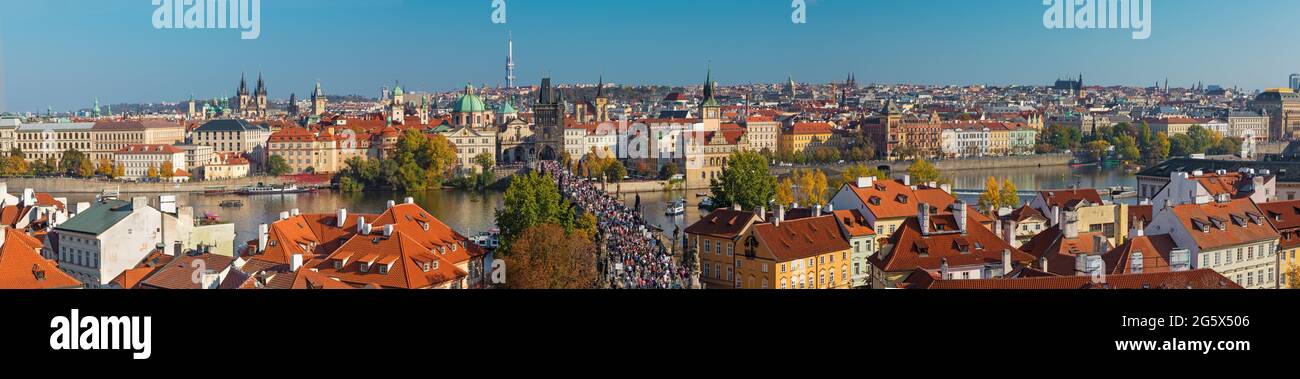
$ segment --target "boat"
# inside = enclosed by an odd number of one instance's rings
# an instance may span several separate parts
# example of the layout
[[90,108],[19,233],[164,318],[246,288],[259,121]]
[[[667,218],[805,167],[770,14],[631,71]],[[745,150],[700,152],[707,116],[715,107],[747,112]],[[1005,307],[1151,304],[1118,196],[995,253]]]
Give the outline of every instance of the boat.
[[243,201],[239,200],[225,200],[220,203],[219,206],[225,208],[236,208],[243,207],[244,205]]
[[313,191],[309,189],[300,188],[292,184],[281,187],[274,187],[259,183],[259,185],[243,187],[235,193],[242,195],[262,195],[285,194],[303,193]]
[[686,203],[684,199],[673,201],[668,203],[665,212],[666,215],[670,216],[685,215],[685,207]]
[[711,197],[704,197],[697,206],[701,209],[710,210],[714,209],[715,203]]
[[209,195],[219,195],[231,193],[226,187],[209,187],[204,190],[204,194]]
[[470,239],[472,242],[481,247],[488,250],[496,250],[500,244],[500,234],[499,229],[491,229],[491,230],[480,233]]

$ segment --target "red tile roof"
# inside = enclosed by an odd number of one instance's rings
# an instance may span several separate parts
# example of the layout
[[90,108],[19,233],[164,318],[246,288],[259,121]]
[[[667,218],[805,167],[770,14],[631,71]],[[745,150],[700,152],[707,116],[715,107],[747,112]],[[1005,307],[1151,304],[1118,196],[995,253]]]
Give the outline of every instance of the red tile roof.
[[116,152],[118,154],[173,154],[182,153],[183,151],[171,145],[151,144],[152,145],[141,144],[139,145],[131,145],[121,149]]
[[1174,206],[1172,210],[1177,219],[1202,250],[1209,250],[1265,241],[1279,238],[1278,232],[1264,219],[1264,215],[1249,198],[1232,200],[1225,203],[1189,204]]
[[935,279],[928,282],[921,281],[915,285],[907,288],[926,289],[970,290],[987,290],[1010,289],[1015,290],[1058,289],[1241,289],[1243,288],[1210,268],[1190,271],[1113,275],[1106,275],[1104,283],[1094,283],[1091,276],[1072,276],[1038,277],[1018,279],[941,280]]
[[851,246],[840,231],[837,221],[832,215],[781,222],[779,226],[770,223],[754,225],[754,236],[758,239],[761,246],[766,246],[775,256],[778,262],[786,262],[839,251],[849,250]]
[[1170,256],[1176,245],[1172,238],[1167,234],[1163,235],[1136,237],[1104,254],[1103,259],[1106,265],[1106,271],[1110,274],[1123,274],[1132,273],[1132,258],[1135,253],[1141,253],[1143,265],[1141,270],[1145,273],[1166,272],[1171,271],[1170,262]]
[[727,209],[718,209],[705,216],[695,223],[689,226],[685,229],[685,233],[691,234],[730,239],[745,233],[757,218],[754,212],[738,211]]
[[5,227],[0,233],[4,233],[4,243],[0,248],[0,289],[46,289],[79,288],[84,287],[81,282],[60,270],[56,262],[46,259],[40,255],[39,250],[43,244],[38,240],[20,231]]
[[888,272],[909,271],[919,268],[929,270],[938,270],[945,258],[950,267],[968,266],[1001,262],[1003,251],[1010,251],[1013,261],[1027,264],[1034,261],[1034,257],[1018,250],[1000,239],[975,219],[967,219],[967,233],[958,233],[957,222],[952,214],[935,214],[930,217],[932,225],[929,230],[935,231],[928,236],[922,235],[918,218],[910,216],[888,240],[888,250],[870,257],[876,267]]
[[1283,201],[1257,204],[1267,220],[1281,235],[1279,246],[1284,249],[1290,249],[1300,246],[1300,200],[1295,200],[1291,201]]
[[1048,190],[1039,192],[1041,198],[1045,200],[1047,208],[1059,206],[1064,209],[1073,204],[1079,200],[1086,200],[1093,204],[1103,204],[1100,194],[1094,189],[1088,188],[1086,189]]

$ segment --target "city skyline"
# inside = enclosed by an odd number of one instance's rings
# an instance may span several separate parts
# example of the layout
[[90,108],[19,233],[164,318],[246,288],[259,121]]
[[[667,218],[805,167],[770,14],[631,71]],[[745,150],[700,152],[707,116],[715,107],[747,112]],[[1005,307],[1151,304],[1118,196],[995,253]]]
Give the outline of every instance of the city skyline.
[[[1209,0],[1154,4],[1152,37],[1136,41],[1120,30],[1050,30],[1044,27],[1042,2],[882,2],[809,1],[806,24],[791,23],[790,2],[719,1],[700,4],[674,0],[652,3],[580,1],[566,2],[509,1],[506,24],[492,24],[492,2],[432,2],[262,1],[260,39],[243,41],[234,31],[154,29],[149,20],[155,7],[148,1],[103,3],[60,0],[45,2],[6,3],[0,19],[0,109],[15,112],[43,112],[47,106],[62,111],[84,108],[97,97],[106,104],[180,101],[191,95],[201,100],[234,93],[235,74],[265,75],[273,99],[287,99],[291,93],[306,97],[319,79],[328,93],[372,96],[395,81],[414,91],[450,91],[469,83],[503,86],[507,41],[513,33],[516,86],[534,85],[547,75],[562,83],[595,83],[602,75],[606,82],[626,84],[696,85],[709,65],[722,85],[783,82],[788,75],[803,83],[829,83],[855,72],[860,83],[943,85],[1050,85],[1052,80],[1084,73],[1090,85],[1145,86],[1168,78],[1174,88],[1200,83],[1251,89],[1285,87],[1299,53],[1274,50],[1285,40],[1284,16],[1300,9],[1300,4],[1283,1],[1253,1],[1251,7],[1223,8]],[[42,21],[54,17],[84,27],[73,29]],[[1185,46],[1233,46],[1230,53]],[[548,20],[561,18],[591,21],[556,25]]]

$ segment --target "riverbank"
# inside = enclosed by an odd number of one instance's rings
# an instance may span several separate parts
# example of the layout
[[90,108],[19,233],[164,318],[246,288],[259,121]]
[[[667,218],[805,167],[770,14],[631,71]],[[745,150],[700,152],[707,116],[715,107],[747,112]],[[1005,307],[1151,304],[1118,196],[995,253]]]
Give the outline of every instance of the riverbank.
[[38,192],[73,194],[102,194],[105,190],[123,193],[138,193],[145,194],[168,193],[182,194],[193,193],[201,193],[212,187],[226,187],[230,189],[261,183],[276,186],[284,184],[284,179],[277,177],[251,177],[238,179],[181,183],[149,183],[113,182],[88,179],[64,178],[0,178],[0,182],[6,183],[10,190],[31,188]]

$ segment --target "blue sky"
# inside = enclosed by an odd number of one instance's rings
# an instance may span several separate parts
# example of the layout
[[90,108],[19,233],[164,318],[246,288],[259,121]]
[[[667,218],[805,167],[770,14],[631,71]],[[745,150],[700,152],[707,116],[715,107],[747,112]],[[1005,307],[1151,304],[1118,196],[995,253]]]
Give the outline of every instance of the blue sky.
[[1285,86],[1287,74],[1300,71],[1300,52],[1292,43],[1297,33],[1290,16],[1300,13],[1300,0],[1154,0],[1152,37],[1134,41],[1127,30],[1047,30],[1042,21],[1046,6],[1039,0],[808,0],[807,24],[791,23],[791,0],[506,0],[507,24],[491,23],[492,0],[262,0],[261,37],[243,41],[235,30],[156,30],[150,20],[156,7],[147,0],[0,0],[0,109],[12,111],[66,110],[88,106],[96,96],[106,103],[165,101],[233,94],[242,70],[252,79],[264,72],[273,99],[307,95],[318,78],[329,94],[374,94],[397,79],[409,90],[448,90],[472,83],[501,84],[507,31],[514,31],[518,84],[531,84],[547,73],[563,83],[594,82],[602,73],[608,81],[627,84],[689,84],[701,82],[711,60],[716,79],[725,84],[783,81],[789,74],[802,83],[841,80],[851,71],[864,83],[979,84],[1046,84],[1058,77],[1083,73],[1088,84],[1150,85],[1168,76],[1173,86],[1206,83],[1253,88]]

